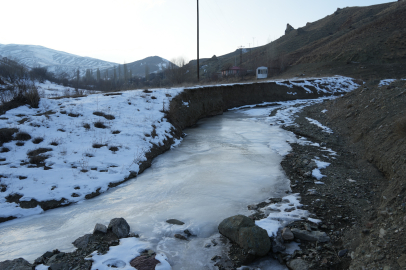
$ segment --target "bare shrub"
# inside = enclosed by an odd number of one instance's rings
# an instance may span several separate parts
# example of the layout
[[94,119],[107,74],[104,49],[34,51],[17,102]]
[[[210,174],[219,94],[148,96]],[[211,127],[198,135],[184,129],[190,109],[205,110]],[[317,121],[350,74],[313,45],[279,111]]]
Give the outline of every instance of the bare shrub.
[[1,128],[0,131],[0,146],[4,143],[13,140],[13,136],[18,130],[19,129],[11,128]]
[[156,130],[156,126],[154,125],[152,125],[153,129],[152,133],[151,131],[151,135],[154,139],[157,135],[158,137]]
[[38,108],[40,99],[40,95],[38,91],[38,88],[34,85],[32,85],[24,94],[24,95],[27,100],[27,104],[34,108]]
[[92,146],[94,148],[100,148],[104,146],[107,146],[107,144],[95,143],[93,143]]
[[0,150],[0,153],[5,153],[10,151],[10,149],[6,147],[2,147]]
[[29,162],[30,164],[34,164],[38,166],[40,166],[44,165],[44,161],[51,155],[45,155],[43,154],[54,149],[50,148],[39,148],[27,152],[27,154],[29,157]]
[[31,139],[31,136],[26,132],[19,132],[15,135],[14,140],[22,141],[26,141]]
[[120,149],[116,146],[113,146],[109,147],[109,150],[113,152],[115,152],[119,150]]
[[113,133],[111,134],[118,134],[122,132],[119,130],[115,130],[111,132]]
[[108,127],[103,123],[104,122],[98,121],[94,123],[94,126],[97,128],[103,128],[104,129]]
[[34,144],[38,144],[42,142],[44,139],[41,137],[37,137],[32,140],[32,141]]
[[98,111],[94,111],[96,112],[93,112],[94,115],[101,116],[107,119],[108,120],[112,120],[116,118],[112,115],[108,114],[106,114],[105,113]]
[[15,143],[17,144],[15,145],[20,146],[24,146],[25,143],[21,141],[19,141]]
[[38,148],[27,152],[27,155],[30,156],[34,156],[42,154],[53,150],[52,148]]
[[38,166],[38,165],[42,165],[44,162],[49,156],[50,155],[41,155],[43,154],[39,155],[33,156],[29,158],[29,162],[30,164],[34,164]]
[[99,111],[95,111],[94,113],[93,111],[93,114],[99,116],[103,116],[104,114],[104,113]]
[[57,141],[56,139],[54,140],[50,143],[50,145],[57,146],[59,145],[58,139]]
[[90,125],[88,123],[84,123],[83,126],[86,130],[89,130],[90,129]]
[[73,117],[78,117],[81,115],[79,114],[69,113],[68,116]]

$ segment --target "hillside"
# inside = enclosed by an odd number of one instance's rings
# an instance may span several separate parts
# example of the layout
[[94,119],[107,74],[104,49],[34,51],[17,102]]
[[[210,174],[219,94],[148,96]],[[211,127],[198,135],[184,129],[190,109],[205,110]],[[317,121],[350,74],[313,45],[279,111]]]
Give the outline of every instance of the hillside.
[[[133,76],[144,77],[145,77],[146,67],[147,65],[150,73],[157,73],[161,71],[166,68],[169,62],[169,61],[165,59],[158,56],[151,56],[140,60],[129,63],[126,64],[129,73],[131,71]],[[109,68],[107,69],[108,73],[108,76],[112,77],[114,73],[114,68]],[[123,70],[123,65],[120,65],[121,71]],[[105,70],[102,70],[102,74],[104,74]]]
[[80,56],[68,53],[47,48],[42,46],[32,45],[8,44],[0,44],[0,56],[17,60],[21,63],[31,68],[36,67],[46,67],[49,71],[57,74],[66,73],[73,76],[75,70],[80,69],[82,77],[84,75],[87,69],[97,70],[97,68],[104,69],[115,66],[117,64],[93,58]]
[[[247,69],[254,69],[259,66],[267,66],[271,71],[271,75],[275,77],[290,77],[303,75],[310,76],[345,75],[363,79],[376,78],[399,78],[404,74],[406,61],[406,5],[405,1],[362,7],[348,7],[337,11],[315,22],[308,23],[304,26],[296,29],[288,25],[285,35],[266,45],[249,50],[245,49],[242,54],[242,66]],[[206,77],[210,77],[213,72],[219,72],[225,66],[240,62],[240,52],[237,50],[226,55],[201,60],[201,74],[206,73]],[[193,70],[196,62],[192,61],[189,68]]]

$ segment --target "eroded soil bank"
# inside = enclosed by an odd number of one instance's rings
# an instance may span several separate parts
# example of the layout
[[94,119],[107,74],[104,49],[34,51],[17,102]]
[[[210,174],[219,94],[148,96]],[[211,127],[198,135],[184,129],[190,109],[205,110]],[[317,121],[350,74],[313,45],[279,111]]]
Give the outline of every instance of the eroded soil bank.
[[[284,127],[296,134],[335,151],[337,155],[335,159],[327,159],[319,147],[293,144],[293,152],[286,156],[282,165],[291,180],[292,190],[301,194],[303,205],[317,218],[322,220],[318,227],[330,235],[331,245],[320,246],[303,242],[303,250],[294,255],[304,260],[308,261],[311,269],[402,269],[406,266],[405,229],[406,214],[405,210],[406,194],[406,85],[405,81],[397,81],[388,86],[378,86],[379,81],[372,81],[347,94],[340,98],[309,107],[299,113],[296,122],[297,126]],[[321,179],[324,184],[314,184],[314,179],[309,173],[309,162],[316,157],[331,164],[320,172],[326,176]],[[314,119],[334,130],[332,134],[324,132],[318,126],[311,124],[307,118]],[[306,221],[291,225],[304,228]]]

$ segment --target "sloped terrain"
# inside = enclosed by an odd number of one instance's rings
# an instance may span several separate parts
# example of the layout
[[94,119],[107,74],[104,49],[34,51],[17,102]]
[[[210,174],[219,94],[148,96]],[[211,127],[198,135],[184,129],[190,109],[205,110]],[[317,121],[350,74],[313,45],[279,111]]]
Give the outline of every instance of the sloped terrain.
[[102,69],[112,67],[117,64],[114,63],[97,59],[88,57],[83,57],[68,53],[47,48],[42,46],[32,45],[8,44],[0,44],[0,55],[3,57],[7,57],[16,60],[30,68],[37,67],[44,67],[48,68],[48,71],[58,74],[65,72],[72,76],[77,69],[79,69],[82,77],[85,73],[86,69],[96,70],[97,68]]
[[[323,172],[326,186],[309,185],[302,179],[293,189],[302,193],[304,203],[310,211],[314,212],[323,219],[326,231],[331,234],[336,251],[345,250],[341,259],[334,256],[318,257],[309,260],[320,259],[319,269],[402,269],[406,268],[405,231],[404,225],[406,194],[406,184],[405,180],[406,168],[406,80],[382,83],[378,80],[366,84],[336,100],[329,101],[307,108],[300,114],[297,122],[301,124],[300,127],[292,127],[292,131],[315,141],[325,143],[340,154]],[[303,155],[310,155],[314,150],[305,149],[302,154],[295,146],[292,155],[287,157],[285,169],[294,180],[304,175],[294,172],[296,160],[303,161]],[[315,132],[305,124],[305,117],[310,117],[331,128],[335,133],[327,137],[322,131]],[[342,268],[333,268],[331,264],[334,260],[338,264],[345,262]],[[306,190],[313,187],[317,193],[312,194]]]
[[[144,77],[145,77],[146,71],[146,66],[148,66],[147,70],[148,68],[149,73],[154,73],[161,72],[166,68],[167,68],[170,62],[167,60],[158,56],[153,56],[140,60],[139,60],[126,64],[129,73],[131,71],[133,76]],[[109,76],[112,77],[114,76],[114,68],[108,68],[107,71]],[[123,65],[120,65],[121,71],[119,72],[123,72]],[[118,71],[116,71],[116,75],[118,76]],[[101,71],[104,73],[105,71],[106,70]]]
[[[267,66],[270,70],[270,75],[280,77],[293,77],[302,75],[315,76],[345,75],[363,79],[376,78],[400,78],[404,74],[406,62],[406,12],[406,1],[395,2],[364,7],[349,7],[342,9],[315,22],[308,23],[304,26],[296,29],[288,27],[285,35],[266,45],[248,50],[243,50],[242,57],[242,66],[247,69],[254,69],[259,66]],[[240,52],[238,50],[229,54],[201,61],[201,74],[207,73],[206,77],[214,72],[218,72],[227,65],[234,64],[236,58],[238,66],[240,62]],[[190,68],[195,70],[195,62],[190,64]]]

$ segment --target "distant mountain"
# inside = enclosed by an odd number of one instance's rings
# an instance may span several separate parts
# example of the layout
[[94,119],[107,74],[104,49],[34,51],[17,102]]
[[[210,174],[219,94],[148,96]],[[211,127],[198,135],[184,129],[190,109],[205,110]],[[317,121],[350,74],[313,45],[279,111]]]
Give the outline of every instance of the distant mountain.
[[8,44],[0,44],[0,56],[17,60],[21,63],[31,68],[36,67],[44,67],[48,68],[48,71],[58,74],[65,72],[72,76],[75,70],[80,69],[81,75],[85,74],[86,69],[96,70],[98,67],[100,70],[109,68],[118,64],[88,57],[84,57],[68,53],[47,48],[42,46],[32,45]]
[[[144,59],[129,63],[126,64],[129,73],[131,69],[131,71],[133,76],[144,77],[145,77],[146,67],[147,65],[148,67],[149,73],[157,73],[164,70],[166,68],[167,68],[170,61],[167,60],[158,56],[152,56]],[[113,72],[113,68],[109,68],[108,73],[109,77],[113,76],[114,70]],[[120,65],[121,71],[122,73],[123,69],[123,65]],[[102,71],[102,75],[103,73],[105,71]]]

